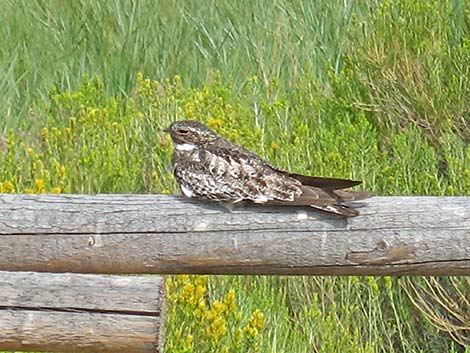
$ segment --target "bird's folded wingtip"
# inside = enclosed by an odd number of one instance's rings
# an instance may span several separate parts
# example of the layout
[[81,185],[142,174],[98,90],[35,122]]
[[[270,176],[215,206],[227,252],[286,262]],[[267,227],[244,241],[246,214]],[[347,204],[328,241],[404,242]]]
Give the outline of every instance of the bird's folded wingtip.
[[299,181],[303,184],[308,186],[321,188],[324,189],[335,190],[348,188],[359,185],[363,182],[359,181],[346,179],[335,178],[321,177],[310,176],[293,173],[289,173],[290,176]]

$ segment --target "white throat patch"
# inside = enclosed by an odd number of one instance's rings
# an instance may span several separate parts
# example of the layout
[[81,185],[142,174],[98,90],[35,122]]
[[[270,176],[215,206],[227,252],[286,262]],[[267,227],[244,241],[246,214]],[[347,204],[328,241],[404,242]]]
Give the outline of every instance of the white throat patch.
[[182,144],[176,144],[175,147],[177,150],[182,151],[191,151],[195,149],[197,147],[193,144],[189,144],[186,143]]

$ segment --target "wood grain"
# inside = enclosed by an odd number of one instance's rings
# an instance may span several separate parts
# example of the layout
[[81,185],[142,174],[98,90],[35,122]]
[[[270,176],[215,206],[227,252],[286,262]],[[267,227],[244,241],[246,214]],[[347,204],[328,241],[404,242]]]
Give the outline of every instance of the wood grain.
[[153,317],[123,315],[117,314],[107,314],[20,310],[0,310],[0,346],[2,350],[21,351],[75,352],[86,353],[98,352],[103,353],[125,352],[130,353],[154,353],[159,351],[155,339],[160,329],[158,321]]
[[164,304],[164,287],[163,278],[159,276],[132,276],[100,275],[85,275],[69,273],[6,272],[0,270],[0,307],[35,308],[58,310],[74,310],[103,311],[158,316]]
[[10,272],[0,271],[0,350],[64,352],[123,352],[156,353],[161,351],[163,343],[163,330],[165,314],[164,280],[157,276],[123,276],[87,275],[68,273],[63,274],[24,272]]
[[402,275],[470,275],[470,197],[374,197],[359,204],[361,216],[345,219],[316,212],[307,208],[246,206],[230,211],[218,205],[203,203],[175,196],[153,195],[0,195],[0,270],[99,273],[196,273],[243,274]]

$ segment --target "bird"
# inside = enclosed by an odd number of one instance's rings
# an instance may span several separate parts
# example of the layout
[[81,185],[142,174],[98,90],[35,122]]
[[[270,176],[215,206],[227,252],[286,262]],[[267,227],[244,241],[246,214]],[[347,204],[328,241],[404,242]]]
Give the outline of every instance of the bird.
[[174,122],[164,131],[170,134],[174,147],[172,158],[172,165],[174,177],[179,184],[182,194],[190,198],[196,198],[207,201],[213,201],[234,206],[240,203],[249,203],[268,206],[273,205],[280,206],[284,205],[309,207],[316,210],[344,217],[353,217],[359,214],[358,210],[342,203],[371,197],[373,193],[366,191],[344,190],[362,183],[353,180],[303,175],[286,171],[276,168],[260,157],[238,145],[225,139],[197,120],[184,120]]

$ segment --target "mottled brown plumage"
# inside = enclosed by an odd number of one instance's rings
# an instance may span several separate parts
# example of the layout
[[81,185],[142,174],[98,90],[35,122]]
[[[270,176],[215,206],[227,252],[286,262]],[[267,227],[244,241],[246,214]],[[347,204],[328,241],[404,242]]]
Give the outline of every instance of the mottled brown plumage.
[[371,196],[371,192],[344,190],[361,182],[343,179],[313,177],[291,173],[275,168],[259,157],[243,148],[224,139],[199,122],[195,121],[177,121],[164,131],[170,132],[175,148],[172,159],[174,176],[179,183],[184,196],[234,204],[244,201],[267,205],[277,205],[308,206],[319,210],[344,216],[356,216],[359,211],[339,203],[363,199]]

